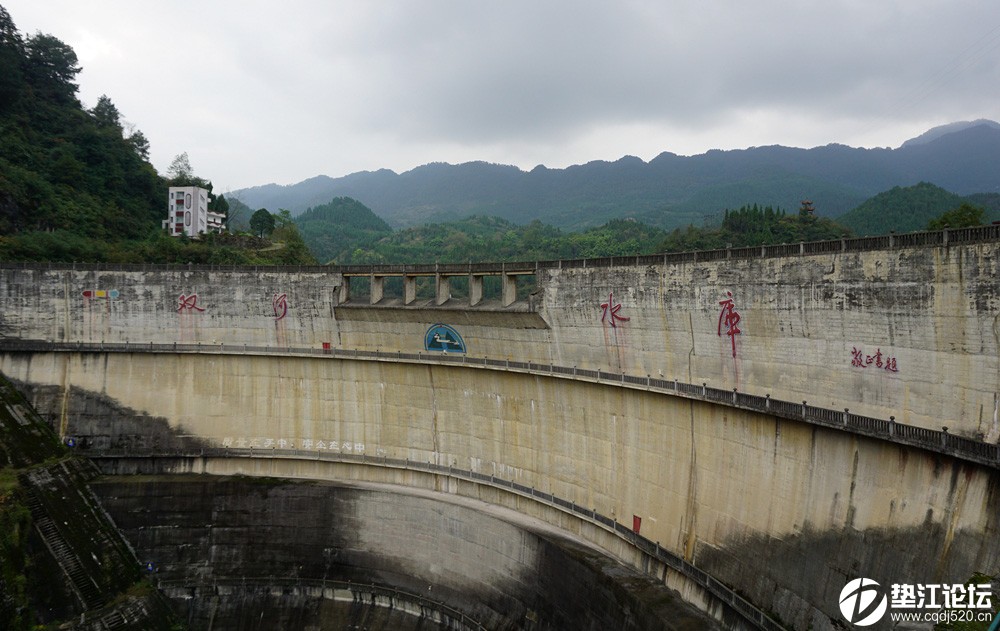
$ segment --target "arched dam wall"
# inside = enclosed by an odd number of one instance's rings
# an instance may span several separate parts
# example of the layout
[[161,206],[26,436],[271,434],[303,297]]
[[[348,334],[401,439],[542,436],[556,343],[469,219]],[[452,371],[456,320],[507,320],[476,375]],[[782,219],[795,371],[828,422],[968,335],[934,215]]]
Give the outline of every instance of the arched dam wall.
[[[945,449],[923,449],[803,421],[782,413],[684,397],[640,387],[647,376],[786,401],[894,421],[896,425],[947,431],[994,449],[997,440],[998,342],[997,236],[994,230],[935,245],[860,247],[849,241],[799,248],[801,255],[773,256],[765,249],[597,261],[547,262],[515,273],[533,273],[536,285],[524,300],[468,301],[441,290],[456,275],[513,275],[506,267],[350,268],[285,270],[265,269],[0,267],[0,370],[25,387],[63,436],[79,440],[80,448],[140,455],[163,449],[256,449],[255,458],[213,458],[164,464],[165,469],[418,486],[506,505],[588,539],[589,529],[544,504],[498,494],[487,484],[457,484],[378,465],[378,458],[447,467],[515,483],[640,529],[643,536],[712,575],[795,629],[832,629],[843,623],[836,604],[843,584],[859,575],[890,583],[965,582],[974,572],[1000,568],[1000,494],[996,462],[958,458]],[[367,275],[374,289],[383,277],[435,275],[439,289],[429,301],[405,295],[344,300],[349,279]],[[622,383],[504,369],[496,359],[622,374]],[[458,355],[494,363],[449,365],[433,359]],[[24,340],[65,344],[56,349],[17,350]],[[364,456],[330,468],[319,455]],[[259,458],[267,449],[295,451],[294,458]],[[102,352],[99,345],[126,343],[131,352]],[[301,357],[290,351],[304,348],[338,354]],[[378,359],[343,355],[377,349]]]
[[[67,420],[63,432],[102,449],[137,454],[150,450],[194,450],[200,445],[305,452],[302,457],[261,461],[214,459],[204,471],[219,474],[249,474],[308,479],[346,479],[410,485],[408,474],[378,468],[379,458],[426,463],[494,476],[568,500],[629,525],[638,517],[642,534],[724,582],[795,628],[827,628],[837,617],[838,592],[855,573],[888,583],[909,581],[964,582],[974,573],[1000,565],[996,518],[1000,505],[997,469],[930,452],[769,415],[614,385],[481,368],[335,358],[184,353],[11,353],[3,353],[0,370],[29,386],[39,407]],[[344,466],[331,473],[319,456],[333,453],[371,457],[369,466]],[[518,503],[516,509],[573,529],[548,511]],[[495,502],[489,489],[466,490],[476,498]]]
[[[0,293],[5,299],[0,325],[1,338],[78,342],[188,343],[375,350],[423,352],[432,324],[450,325],[469,355],[647,375],[793,401],[870,416],[996,442],[999,438],[1000,346],[997,225],[960,240],[954,230],[947,245],[883,247],[879,238],[817,244],[805,255],[765,256],[766,248],[621,259],[540,263],[517,272],[534,274],[535,289],[528,298],[504,307],[503,302],[484,300],[472,308],[464,298],[412,300],[386,295],[372,306],[366,296],[341,303],[346,278],[427,275],[443,279],[484,274],[462,266],[372,268],[238,269],[133,267],[117,269],[0,266]],[[491,273],[509,277],[498,264]]]

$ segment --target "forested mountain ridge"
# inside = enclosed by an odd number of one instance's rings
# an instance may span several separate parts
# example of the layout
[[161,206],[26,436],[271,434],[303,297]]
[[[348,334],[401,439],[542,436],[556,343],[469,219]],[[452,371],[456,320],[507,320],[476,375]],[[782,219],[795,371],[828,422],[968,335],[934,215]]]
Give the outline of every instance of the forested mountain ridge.
[[927,229],[930,222],[945,212],[966,204],[983,209],[983,220],[990,221],[1000,219],[1000,193],[979,194],[962,197],[926,181],[909,187],[896,187],[878,194],[847,213],[837,218],[837,222],[859,236],[873,236],[891,232],[903,233]]
[[92,110],[84,110],[77,98],[76,76],[81,70],[74,50],[53,36],[38,33],[23,38],[8,12],[0,5],[0,234],[31,231],[72,230],[75,234],[98,238],[121,238],[142,236],[157,223],[166,199],[166,185],[148,161],[148,143],[140,131],[129,131],[111,100],[102,96]]
[[337,198],[330,203],[308,210],[295,220],[306,243],[319,260],[335,264],[391,264],[421,262],[463,263],[468,262],[568,259],[647,254],[665,251],[675,251],[833,239],[849,235],[848,231],[828,218],[817,217],[805,206],[790,216],[780,209],[755,205],[725,211],[720,225],[708,227],[690,226],[670,232],[630,219],[614,219],[603,225],[576,232],[566,232],[537,220],[519,225],[498,217],[475,216],[451,222],[426,224],[394,231],[365,206],[350,198]]
[[[0,260],[107,262],[182,262],[228,264],[298,264],[312,262],[298,231],[321,260],[341,263],[553,258],[619,255],[679,248],[719,247],[752,238],[778,242],[839,237],[843,230],[825,220],[858,206],[872,195],[893,188],[890,195],[851,213],[844,223],[857,227],[872,212],[881,222],[863,231],[924,229],[928,217],[965,202],[984,208],[987,221],[1000,214],[997,158],[1000,154],[1000,124],[980,120],[933,129],[898,149],[854,149],[841,145],[802,149],[773,146],[684,157],[665,152],[648,162],[629,155],[614,162],[597,161],[564,169],[538,167],[526,172],[514,167],[475,162],[458,165],[434,163],[400,174],[386,170],[358,173],[335,180],[322,175],[291,187],[252,188],[271,202],[231,199],[231,229],[263,214],[272,220],[273,238],[285,247],[273,247],[262,229],[256,238],[223,234],[193,241],[168,237],[160,230],[167,185],[181,180],[160,178],[148,161],[148,142],[123,118],[107,95],[86,110],[77,98],[78,61],[73,49],[50,35],[23,36],[0,6]],[[882,182],[898,180],[913,182],[931,181],[956,193],[978,191],[960,198],[929,184],[915,194],[903,185],[882,188]],[[282,208],[301,209],[275,200],[291,193],[311,202],[295,222]],[[783,213],[808,197],[816,208],[815,221]],[[210,181],[195,177],[183,153],[186,182],[212,187]],[[375,202],[328,192],[332,189],[359,189]],[[370,211],[381,206],[395,209],[394,219]],[[762,225],[752,229],[743,224],[760,220]]]
[[362,251],[368,251],[377,240],[392,234],[392,229],[369,209],[353,199],[341,197],[333,199],[329,203],[311,208],[297,217],[295,223],[310,251],[322,262],[335,260],[344,262],[362,258]]
[[308,263],[314,262],[291,223],[275,231],[274,240],[282,242],[282,247],[273,247],[270,240],[210,234],[199,240],[168,237],[160,226],[165,216],[168,185],[197,185],[209,189],[209,207],[225,213],[224,199],[211,196],[211,182],[193,175],[185,153],[175,159],[178,171],[169,180],[160,176],[148,160],[149,144],[143,134],[125,120],[108,96],[101,96],[91,109],[85,109],[77,96],[76,78],[81,69],[74,49],[48,34],[21,35],[8,11],[0,5],[0,260],[127,263],[176,262],[229,264]]
[[985,125],[1000,129],[1000,123],[995,122],[987,119],[978,119],[974,121],[964,121],[951,123],[935,127],[920,135],[904,142],[901,146],[906,147],[926,143],[945,135],[980,125]]
[[236,191],[232,194],[251,207],[288,208],[294,215],[339,196],[356,199],[395,227],[446,221],[474,215],[495,215],[516,223],[527,223],[536,218],[560,228],[577,229],[605,224],[609,219],[630,217],[666,229],[720,218],[725,208],[738,208],[749,201],[786,208],[797,208],[802,199],[811,199],[820,215],[836,218],[872,196],[892,188],[928,181],[960,195],[1000,192],[1000,125],[991,121],[978,121],[934,137],[895,148],[863,149],[834,144],[808,149],[771,146],[729,151],[712,151],[687,158],[666,152],[647,162],[629,155],[614,162],[596,161],[563,169],[549,169],[541,165],[527,172],[515,167],[477,162],[453,165],[434,162],[400,174],[387,170],[356,173],[338,178],[318,176],[295,185],[283,186],[272,184]]
[[320,261],[338,264],[369,264],[421,262],[461,263],[466,262],[559,259],[632,255],[829,240],[856,235],[870,235],[969,226],[1000,220],[1000,192],[960,196],[923,181],[911,187],[899,187],[877,194],[837,220],[816,216],[810,203],[802,203],[797,212],[787,213],[783,208],[754,204],[725,210],[717,222],[693,224],[668,232],[633,219],[616,219],[584,231],[567,232],[538,220],[519,225],[495,216],[475,216],[450,222],[434,223],[394,230],[362,203],[349,198],[337,198],[326,204],[310,209],[294,220],[308,246]]

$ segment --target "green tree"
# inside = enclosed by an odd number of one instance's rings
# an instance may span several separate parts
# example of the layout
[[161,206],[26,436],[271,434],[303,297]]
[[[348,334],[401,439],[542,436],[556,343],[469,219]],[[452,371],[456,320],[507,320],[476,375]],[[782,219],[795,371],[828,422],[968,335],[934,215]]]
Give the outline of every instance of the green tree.
[[212,182],[208,180],[195,175],[187,153],[183,152],[175,157],[168,168],[168,182],[170,186],[196,186],[207,190],[209,194],[209,199],[211,202],[214,198]]
[[288,265],[313,265],[317,263],[316,259],[307,246],[299,232],[294,222],[289,220],[274,228],[273,239],[280,242],[282,247],[273,252],[272,256],[277,264]]
[[237,232],[245,231],[249,229],[249,218],[252,214],[252,209],[242,202],[238,197],[230,195],[225,201],[227,206],[227,227],[230,231]]
[[208,206],[209,210],[224,215],[227,219],[227,228],[228,226],[228,222],[230,206],[224,195],[221,194],[211,199]]
[[91,111],[99,127],[116,129],[121,132],[122,126],[120,114],[117,108],[106,95],[102,95],[95,106]]
[[22,70],[25,54],[24,43],[10,15],[4,7],[0,5],[0,111],[6,110],[16,102],[23,89],[23,74]]
[[81,71],[75,51],[69,46],[53,36],[39,33],[27,39],[25,50],[27,55],[27,70],[26,77],[34,90],[42,97],[65,103],[75,103],[78,86],[74,82],[77,74]]
[[150,143],[141,131],[137,130],[131,133],[127,139],[128,144],[132,147],[133,151],[144,161],[148,161],[149,157]]
[[275,228],[275,217],[265,208],[261,208],[252,215],[250,221],[250,228],[252,233],[262,238],[266,235],[271,234]]
[[293,224],[294,221],[290,211],[286,209],[279,209],[279,212],[274,217],[277,227],[285,227]]
[[721,248],[729,246],[740,247],[823,240],[840,238],[848,235],[848,230],[827,218],[814,216],[810,203],[804,203],[795,216],[787,216],[783,210],[767,206],[762,208],[756,204],[735,210],[725,210],[721,225],[717,227],[696,228],[690,225],[686,230],[677,229],[663,240],[660,248],[665,251],[678,251]]
[[190,180],[193,176],[193,170],[187,152],[184,152],[174,157],[167,171],[167,175],[172,183]]
[[943,213],[939,216],[929,221],[927,225],[927,230],[940,230],[948,228],[957,228],[977,226],[982,225],[985,217],[985,209],[981,207],[975,206],[967,202],[964,202],[959,206]]

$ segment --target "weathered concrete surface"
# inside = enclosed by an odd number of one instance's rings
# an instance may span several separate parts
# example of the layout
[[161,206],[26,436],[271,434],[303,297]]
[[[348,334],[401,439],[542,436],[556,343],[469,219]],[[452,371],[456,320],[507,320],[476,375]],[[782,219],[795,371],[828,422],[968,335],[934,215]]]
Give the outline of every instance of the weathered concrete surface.
[[[405,307],[388,296],[379,307],[356,302],[340,306],[337,295],[344,278],[337,272],[106,271],[0,269],[0,294],[5,298],[0,323],[1,337],[76,342],[185,343],[320,347],[416,352],[424,350],[424,335],[434,323],[451,324],[465,340],[467,354],[648,375],[771,396],[895,421],[994,441],[1000,440],[1000,360],[1000,294],[994,280],[999,270],[996,243],[788,257],[615,267],[575,267],[538,270],[538,290],[526,301],[504,310],[495,302],[468,309],[454,299],[439,307],[431,300]],[[727,313],[734,318],[739,335],[728,336]],[[732,313],[721,302],[732,299]]]
[[[87,392],[81,407],[100,397],[132,412],[135,424],[148,417],[186,440],[233,447],[323,449],[450,465],[513,480],[631,523],[633,514],[642,518],[642,534],[701,566],[798,628],[827,628],[840,617],[833,594],[852,572],[883,582],[964,582],[974,572],[1000,566],[996,515],[1000,513],[997,470],[968,464],[942,456],[760,414],[610,386],[480,369],[319,358],[206,355],[5,354],[0,359],[3,372],[37,389],[54,422],[65,422],[66,434],[81,437],[106,433],[99,416],[76,416],[77,392]],[[263,474],[308,478],[323,477],[320,462],[298,461],[271,465]],[[51,396],[52,387],[75,386],[63,397]]]
[[[1000,367],[997,357],[1000,296],[995,280],[998,269],[996,244],[949,248],[925,248],[643,267],[550,270],[544,281],[543,315],[553,331],[552,363],[608,366],[633,374],[648,374],[759,394],[839,410],[849,407],[852,412],[940,430],[942,426],[971,437],[982,435],[994,443],[1000,435],[996,412]],[[612,329],[599,323],[600,305],[612,292],[620,314],[632,318]],[[728,337],[723,302],[731,298],[738,320],[739,335]],[[865,367],[853,365],[857,350]]]
[[[961,463],[950,458],[745,411],[600,385],[477,369],[312,358],[270,357],[3,353],[0,368],[30,388],[63,436],[78,436],[90,447],[230,445],[234,447],[320,449],[451,464],[545,490],[626,522],[641,516],[643,534],[702,566],[799,628],[828,628],[839,616],[833,597],[852,572],[885,582],[965,581],[973,571],[999,567],[996,518],[1000,511],[996,470]],[[469,310],[452,301],[402,306],[389,296],[378,306],[337,303],[342,279],[337,272],[0,270],[0,337],[75,342],[187,343],[422,351],[429,328],[446,323],[462,336],[467,354],[673,378],[883,418],[996,442],[999,438],[1000,296],[996,283],[998,243],[692,263],[540,269],[536,294],[508,310],[486,303]],[[299,461],[286,475],[318,475],[313,465]]]
[[[325,580],[389,586],[435,601],[442,601],[489,629],[706,629],[718,626],[670,591],[608,559],[599,551],[575,544],[552,529],[509,511],[505,513],[458,497],[382,487],[208,476],[115,477],[94,485],[112,517],[133,543],[139,556],[156,567],[157,578],[170,584],[201,586],[277,580],[278,585]],[[208,598],[174,600],[195,628],[230,629],[305,628],[340,629],[357,613],[348,603],[323,602],[323,598],[303,597],[249,605],[262,619],[252,621],[246,616],[244,591],[223,589]],[[416,620],[402,628],[419,628]]]
[[93,463],[83,458],[70,456],[52,431],[6,379],[0,376],[0,511],[0,628],[11,631],[43,628],[78,629],[82,631],[117,629],[170,630],[177,621],[166,602],[148,584],[139,583],[140,575],[134,555],[87,485],[98,473]]

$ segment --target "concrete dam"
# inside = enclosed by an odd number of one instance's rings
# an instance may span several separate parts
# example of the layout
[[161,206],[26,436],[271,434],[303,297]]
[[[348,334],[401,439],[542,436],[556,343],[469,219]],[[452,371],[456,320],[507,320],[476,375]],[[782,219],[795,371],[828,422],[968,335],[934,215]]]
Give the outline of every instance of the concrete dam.
[[839,607],[841,589],[861,576],[881,584],[958,583],[999,570],[1000,336],[1000,226],[930,233],[642,257],[495,264],[292,268],[0,265],[0,370],[18,386],[66,443],[106,473],[90,485],[159,586],[194,628],[332,628],[324,620],[368,628],[603,629],[838,629],[850,627]]

